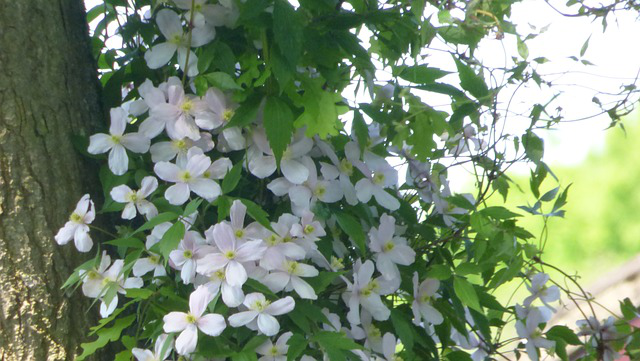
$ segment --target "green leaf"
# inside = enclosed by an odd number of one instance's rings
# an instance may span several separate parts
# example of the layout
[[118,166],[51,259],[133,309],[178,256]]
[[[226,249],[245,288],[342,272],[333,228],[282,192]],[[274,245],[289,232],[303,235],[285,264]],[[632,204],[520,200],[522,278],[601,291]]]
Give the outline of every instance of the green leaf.
[[558,325],[553,327],[546,332],[546,336],[552,340],[556,340],[560,339],[565,341],[567,344],[574,345],[582,345],[582,343],[576,334],[569,328],[566,326]]
[[[407,350],[412,350],[414,346],[414,331],[413,326],[411,322],[407,317],[405,312],[401,312],[399,308],[392,308],[390,316],[393,326],[395,332],[398,336]],[[407,310],[405,306],[405,311],[410,312],[410,310]]]
[[362,115],[359,111],[354,111],[353,113],[352,130],[351,134],[355,134],[361,152],[363,152],[365,147],[366,147],[369,140],[369,132],[368,127]]
[[454,280],[454,290],[456,294],[463,304],[467,305],[467,306],[480,312],[483,312],[482,308],[481,308],[477,294],[472,284],[463,278],[457,277]]
[[256,335],[244,345],[242,351],[255,351],[255,349],[264,343],[268,338],[267,336],[261,335]]
[[296,333],[291,336],[287,343],[289,347],[287,354],[287,361],[292,361],[297,359],[307,348],[308,342],[304,336]]
[[445,355],[446,360],[453,361],[472,361],[472,359],[469,354],[463,351],[457,350],[459,351],[454,351],[449,353]]
[[223,194],[227,194],[233,191],[236,187],[241,177],[242,171],[242,162],[237,162],[225,176],[222,182],[221,187]]
[[414,66],[401,68],[401,72],[399,73],[399,77],[406,80],[416,84],[425,84],[434,83],[438,79],[451,73],[440,69],[428,67],[424,65],[418,65]]
[[455,59],[456,66],[458,70],[460,79],[460,84],[462,88],[466,90],[478,99],[483,98],[489,95],[489,90],[482,75],[478,75],[471,67],[463,63],[457,59]]
[[148,289],[140,288],[139,289],[133,288],[129,288],[131,289],[126,289],[126,297],[130,298],[147,299],[154,294],[154,292]]
[[264,111],[264,126],[269,144],[279,165],[282,155],[290,143],[293,133],[293,115],[291,110],[287,104],[282,100],[276,97],[268,97],[266,103]]
[[317,295],[322,292],[338,277],[343,273],[339,272],[333,272],[321,271],[318,276],[311,278],[305,279],[314,289]]
[[81,346],[83,350],[82,354],[78,358],[79,361],[83,360],[105,346],[110,342],[113,342],[119,339],[122,331],[133,323],[137,319],[135,314],[116,320],[111,328],[104,328],[97,332],[98,337],[95,341],[88,343],[82,343]]
[[120,238],[109,241],[103,243],[119,247],[126,247],[140,249],[144,249],[145,247],[144,243],[140,240],[136,238],[130,237],[126,237],[124,238]]
[[184,237],[185,231],[185,227],[182,222],[178,221],[171,226],[165,233],[162,238],[157,244],[152,247],[152,250],[157,249],[160,254],[162,254],[165,259],[168,259],[170,252],[177,249],[181,239]]
[[520,217],[522,215],[512,212],[504,207],[500,206],[491,206],[480,210],[480,214],[481,213],[492,218],[501,220],[504,219],[508,219],[516,217]]
[[431,266],[427,272],[426,276],[429,278],[432,278],[440,280],[445,280],[449,279],[452,275],[452,271],[451,271],[450,267],[447,266],[442,264],[437,264],[432,266]]
[[366,247],[365,243],[366,237],[364,232],[362,226],[358,220],[352,216],[346,213],[342,212],[337,212],[336,215],[338,223],[341,229],[353,240],[360,250],[362,256],[366,254]]
[[529,55],[529,51],[527,46],[525,42],[519,37],[518,36],[517,43],[517,49],[519,54],[522,58],[526,60],[527,59]]
[[134,231],[132,235],[141,232],[151,229],[160,224],[165,222],[169,222],[175,220],[180,216],[178,214],[171,212],[167,212],[165,213],[161,213],[146,222],[140,227]]
[[202,76],[211,84],[211,85],[222,90],[242,90],[242,89],[229,74],[222,72],[215,72],[209,73]]
[[275,42],[282,51],[282,55],[286,58],[290,66],[294,68],[298,65],[298,61],[302,53],[303,35],[303,25],[299,15],[289,2],[284,0],[276,0],[274,4],[273,13],[273,30]]
[[323,89],[323,81],[320,77],[316,79],[303,81],[305,92],[302,97],[302,102],[304,106],[304,112],[295,120],[294,125],[299,128],[306,126],[305,134],[310,137],[317,135],[324,139],[329,135],[337,135],[342,126],[337,116],[344,113],[349,109],[345,106],[335,105],[343,101],[342,97],[338,94]]
[[591,34],[584,43],[581,48],[580,53],[580,57],[583,57],[585,54],[589,46],[589,42],[591,37]]
[[256,120],[259,108],[263,98],[262,94],[256,93],[250,96],[235,110],[234,114],[231,119],[225,127],[225,128],[236,127],[241,127],[246,126],[252,123]]
[[522,143],[524,147],[526,154],[530,160],[536,164],[540,162],[544,154],[544,145],[543,140],[534,133],[528,130],[522,137]]
[[357,343],[350,339],[340,332],[320,331],[315,334],[310,340],[312,342],[318,342],[322,348],[327,349],[333,349],[333,348],[345,350],[362,349],[363,347]]
[[188,203],[183,213],[183,217],[186,217],[191,215],[196,212],[198,208],[203,201],[203,199],[201,198],[196,198]]
[[253,219],[266,228],[273,232],[269,219],[268,213],[263,210],[259,205],[249,200],[245,199],[239,199],[247,208],[247,212]]

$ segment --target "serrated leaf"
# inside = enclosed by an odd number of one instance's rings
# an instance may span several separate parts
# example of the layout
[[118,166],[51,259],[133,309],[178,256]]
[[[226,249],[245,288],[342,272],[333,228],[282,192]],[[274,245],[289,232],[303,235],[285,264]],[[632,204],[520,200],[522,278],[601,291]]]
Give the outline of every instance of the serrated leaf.
[[268,97],[266,103],[264,110],[264,126],[269,144],[275,156],[278,166],[282,155],[290,143],[293,135],[293,115],[291,110],[287,104],[282,100],[276,97]]
[[463,278],[457,277],[454,280],[454,290],[456,294],[463,304],[467,305],[467,306],[480,312],[483,312],[481,307],[479,301],[477,294],[472,284]]
[[256,120],[258,114],[259,108],[263,98],[261,94],[255,93],[247,98],[235,111],[234,114],[229,122],[224,128],[237,127],[242,127],[248,125],[252,123]]
[[273,13],[273,28],[274,38],[283,55],[288,61],[290,66],[295,68],[302,53],[303,35],[303,25],[300,16],[288,1],[282,0],[276,0],[274,4]]
[[82,343],[83,352],[78,358],[79,361],[83,360],[105,346],[110,342],[113,342],[119,339],[122,331],[133,323],[136,319],[136,315],[134,314],[115,321],[113,326],[109,328],[104,328],[97,332],[98,337],[95,341],[87,343]]
[[459,74],[461,87],[466,90],[478,99],[483,98],[489,95],[489,90],[482,75],[477,74],[471,67],[463,63],[459,60],[455,59],[456,66]]

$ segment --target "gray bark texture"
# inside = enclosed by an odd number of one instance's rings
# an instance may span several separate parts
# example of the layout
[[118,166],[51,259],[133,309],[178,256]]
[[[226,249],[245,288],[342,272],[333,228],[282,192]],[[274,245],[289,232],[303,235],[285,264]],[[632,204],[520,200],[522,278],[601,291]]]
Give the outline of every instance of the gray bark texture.
[[65,294],[60,288],[73,269],[90,256],[79,254],[71,243],[63,247],[57,245],[53,239],[57,231],[68,219],[76,203],[84,193],[97,190],[95,171],[72,146],[71,138],[73,134],[85,136],[96,131],[105,120],[100,103],[97,75],[90,51],[83,0],[0,0],[0,361],[27,360],[71,360],[79,353],[79,343],[87,341],[87,327],[94,321],[93,312],[88,313],[89,302],[79,293]]

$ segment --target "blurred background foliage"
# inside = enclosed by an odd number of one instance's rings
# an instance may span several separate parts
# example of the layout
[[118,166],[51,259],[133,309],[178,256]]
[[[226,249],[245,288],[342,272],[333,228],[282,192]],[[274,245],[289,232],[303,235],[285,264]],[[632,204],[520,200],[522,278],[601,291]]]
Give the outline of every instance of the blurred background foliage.
[[[546,237],[543,259],[549,263],[562,266],[566,272],[580,275],[583,284],[587,285],[610,272],[632,258],[640,252],[640,192],[637,187],[640,182],[640,125],[638,121],[640,117],[636,114],[625,119],[624,128],[618,127],[602,131],[602,136],[606,138],[605,146],[601,149],[593,150],[584,161],[574,166],[555,165],[553,161],[553,153],[548,153],[545,159],[557,177],[562,188],[570,186],[564,218],[552,217],[548,219],[546,232],[543,217],[524,217],[520,220],[523,226],[544,241]],[[507,205],[514,207],[522,205],[533,204],[535,200],[529,189],[528,177],[524,175],[512,175],[512,180],[520,186],[512,188]],[[541,193],[557,186],[556,181],[549,175],[541,188]],[[502,197],[495,197],[494,202],[502,202]]]

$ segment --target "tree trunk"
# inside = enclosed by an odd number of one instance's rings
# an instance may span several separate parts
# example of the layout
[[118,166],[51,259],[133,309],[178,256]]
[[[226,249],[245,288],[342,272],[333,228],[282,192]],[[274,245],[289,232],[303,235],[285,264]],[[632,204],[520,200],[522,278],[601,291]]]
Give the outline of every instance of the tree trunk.
[[96,189],[95,171],[89,168],[71,145],[72,134],[85,136],[95,131],[104,120],[99,100],[99,89],[94,62],[91,58],[84,7],[81,0],[0,0],[0,111],[0,360],[72,360],[78,352],[80,342],[86,342],[86,330],[93,317],[89,316],[87,300],[78,292],[67,296],[60,288],[75,266],[79,265],[88,255],[79,256],[72,243],[63,248],[54,242],[54,234],[65,222],[82,194]]

